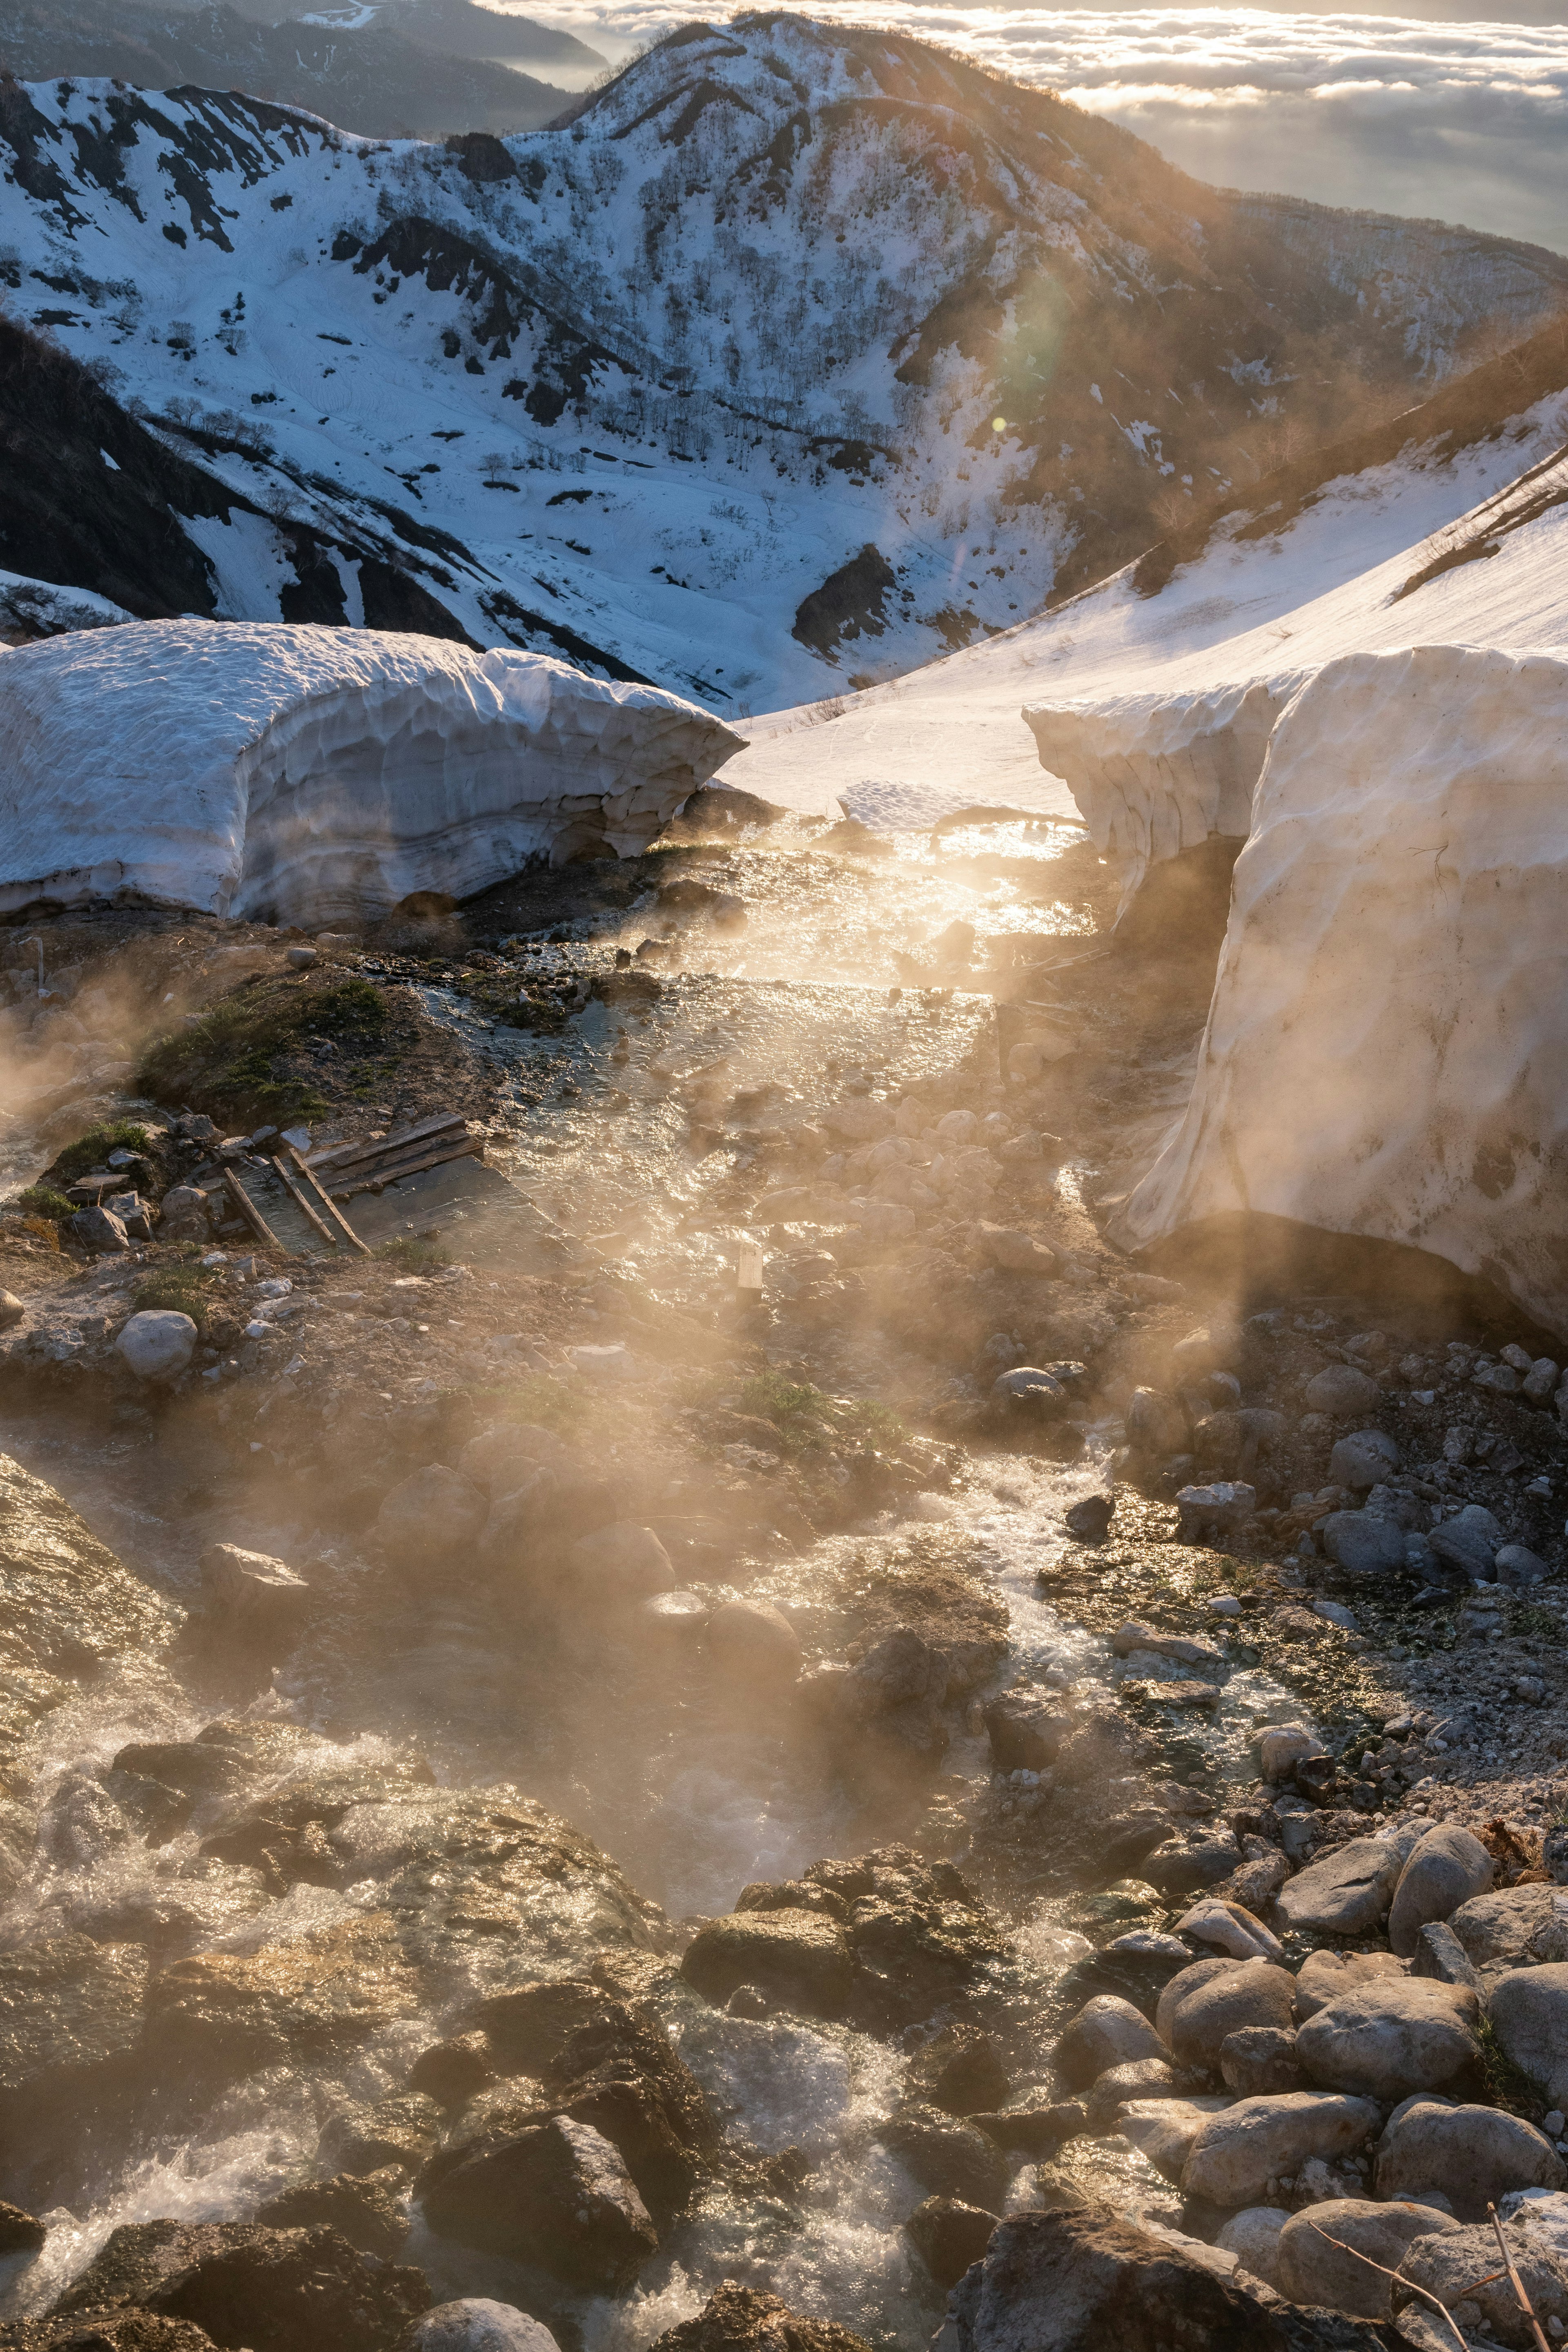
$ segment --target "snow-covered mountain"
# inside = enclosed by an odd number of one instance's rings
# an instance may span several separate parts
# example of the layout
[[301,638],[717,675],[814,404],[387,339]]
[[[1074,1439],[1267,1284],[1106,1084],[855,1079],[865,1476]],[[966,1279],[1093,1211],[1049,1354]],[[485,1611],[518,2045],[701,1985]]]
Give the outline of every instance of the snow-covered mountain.
[[[0,58],[19,80],[115,78],[146,89],[195,84],[216,89],[242,89],[263,99],[310,109],[369,137],[428,136],[477,128],[497,131],[535,128],[555,118],[568,100],[563,90],[500,62],[433,53],[392,10],[346,12],[351,21],[261,22],[217,0],[193,6],[175,0],[0,0]],[[559,36],[574,50],[584,46]]]
[[[0,89],[0,140],[9,151],[0,234],[13,307],[141,409],[157,446],[214,485],[204,512],[170,503],[166,520],[210,574],[206,610],[236,617],[368,618],[393,580],[477,644],[519,643],[695,693],[726,713],[801,701],[908,669],[1012,625],[1183,525],[1196,506],[1355,415],[1380,415],[1563,306],[1568,262],[1506,241],[1206,189],[1111,124],[910,40],[774,15],[677,33],[546,131],[429,145],[370,143],[263,102],[188,90],[152,98],[99,81]],[[145,612],[171,609],[161,596],[88,575],[70,582]],[[0,482],[0,563],[34,572],[9,536],[12,493]]]

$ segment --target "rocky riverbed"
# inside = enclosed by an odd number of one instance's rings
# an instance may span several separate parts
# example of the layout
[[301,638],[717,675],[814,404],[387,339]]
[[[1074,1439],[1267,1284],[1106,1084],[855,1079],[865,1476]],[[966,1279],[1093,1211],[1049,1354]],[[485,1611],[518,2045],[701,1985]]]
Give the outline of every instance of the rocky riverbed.
[[[1237,1235],[1139,1264],[1105,1237],[1191,1070],[1213,969],[1215,876],[1111,934],[1114,882],[1076,831],[994,813],[909,838],[693,811],[647,857],[531,874],[460,908],[416,903],[370,936],[318,939],[130,908],[19,922],[4,934],[6,1206],[0,1208],[0,2346],[569,2352],[1008,2344],[1323,2346],[1536,2343],[1504,2256],[1550,2343],[1568,2319],[1568,1685],[1560,1661],[1568,1449],[1553,1339],[1431,1264]],[[348,1144],[459,1110],[515,1191],[411,1199],[370,1255],[282,1258],[256,1244],[225,1186],[283,1129]]]

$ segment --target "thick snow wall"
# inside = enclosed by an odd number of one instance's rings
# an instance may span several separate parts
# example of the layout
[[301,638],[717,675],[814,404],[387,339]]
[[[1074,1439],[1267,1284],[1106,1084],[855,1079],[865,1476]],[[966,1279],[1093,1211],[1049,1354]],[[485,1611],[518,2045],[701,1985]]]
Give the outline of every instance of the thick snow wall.
[[658,688],[597,681],[551,657],[517,651],[480,652],[420,635],[179,619],[73,634],[0,654],[0,912],[45,898],[68,904],[124,893],[216,913],[317,925],[383,914],[415,889],[468,896],[538,860],[602,847],[635,856],[742,740],[705,711]]
[[1439,646],[1335,659],[1299,689],[1278,720],[1256,792],[1251,835],[1235,866],[1230,918],[1192,1097],[1168,1144],[1122,1210],[1121,1238],[1144,1244],[1212,1218],[1258,1212],[1338,1233],[1415,1244],[1497,1285],[1549,1329],[1568,1333],[1568,660],[1544,655]]
[[1098,848],[1117,859],[1125,908],[1150,866],[1197,847],[1215,834],[1244,840],[1250,830],[1254,793],[1275,722],[1300,677],[1240,683],[1176,694],[1133,693],[1090,702],[1064,701],[1027,706],[1021,714],[1036,738],[1041,764],[1068,785]]

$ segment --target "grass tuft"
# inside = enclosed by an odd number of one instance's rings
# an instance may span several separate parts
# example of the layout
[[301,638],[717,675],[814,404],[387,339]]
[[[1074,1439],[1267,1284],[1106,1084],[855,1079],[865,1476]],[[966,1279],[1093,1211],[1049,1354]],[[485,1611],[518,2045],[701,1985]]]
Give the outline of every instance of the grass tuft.
[[390,1023],[383,992],[360,977],[350,977],[331,986],[305,988],[287,980],[244,987],[179,1032],[156,1041],[144,1057],[137,1083],[156,1099],[207,1104],[216,1111],[282,1124],[324,1117],[331,1106],[309,1077],[277,1069],[281,1058],[302,1052],[310,1039],[322,1037],[364,1048],[380,1042]]
[[[122,1120],[98,1125],[58,1154],[48,1173],[61,1189],[90,1171],[104,1167],[109,1154],[118,1149],[144,1153],[152,1141],[146,1128],[137,1123]],[[134,1181],[127,1171],[128,1185]]]
[[165,1266],[142,1278],[132,1288],[133,1311],[171,1310],[188,1315],[205,1335],[216,1273],[196,1266]]
[[374,1254],[377,1258],[397,1265],[403,1272],[410,1274],[426,1274],[445,1268],[453,1263],[450,1253],[433,1241],[407,1235],[397,1237],[377,1247]]
[[64,1193],[47,1184],[35,1184],[18,1194],[9,1205],[30,1219],[47,1221],[52,1227],[68,1221],[76,1213],[79,1203],[71,1202]]

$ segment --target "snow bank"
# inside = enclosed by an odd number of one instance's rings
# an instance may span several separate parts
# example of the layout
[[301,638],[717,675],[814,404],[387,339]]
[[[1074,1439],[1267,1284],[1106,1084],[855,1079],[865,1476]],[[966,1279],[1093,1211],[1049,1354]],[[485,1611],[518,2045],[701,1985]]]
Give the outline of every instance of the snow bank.
[[1167,1146],[1122,1212],[1123,1238],[1145,1244],[1205,1218],[1258,1211],[1338,1232],[1413,1244],[1497,1283],[1548,1328],[1568,1331],[1568,658],[1431,645],[1398,653],[1350,655],[1328,665],[1295,695],[1277,723],[1256,793],[1252,834],[1235,868],[1231,914],[1192,1099]]
[[0,912],[45,898],[68,903],[125,892],[223,914],[319,925],[383,913],[416,888],[471,895],[542,856],[558,862],[601,843],[618,855],[637,854],[741,740],[702,710],[658,688],[598,682],[548,656],[503,650],[479,654],[430,636],[310,626],[226,625],[184,619],[97,630],[0,654]]
[[0,570],[0,644],[12,637],[26,640],[78,630],[118,625],[132,620],[130,613],[92,591],[47,583]]

